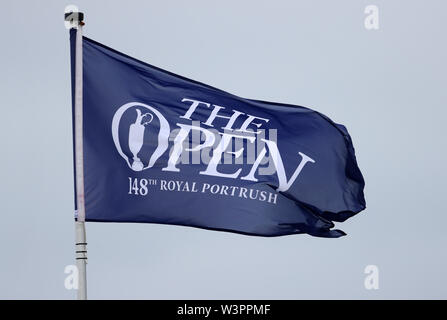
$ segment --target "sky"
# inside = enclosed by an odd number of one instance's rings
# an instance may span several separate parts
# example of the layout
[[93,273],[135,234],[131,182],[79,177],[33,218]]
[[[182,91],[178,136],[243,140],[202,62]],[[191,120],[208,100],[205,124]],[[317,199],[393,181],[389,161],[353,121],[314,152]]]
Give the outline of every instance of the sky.
[[[447,158],[444,119],[447,115],[445,82],[447,47],[445,41],[447,3],[443,1],[374,0],[308,1],[101,1],[56,1],[4,0],[2,5],[0,98],[2,115],[0,130],[0,195],[2,210],[0,245],[2,252],[0,267],[0,299],[74,299],[77,292],[65,288],[65,267],[74,264],[73,179],[69,40],[63,21],[64,6],[73,4],[85,13],[84,35],[143,61],[246,98],[296,104],[312,108],[345,125],[352,136],[359,166],[365,178],[367,210],[337,226],[348,234],[336,240],[300,235],[271,238],[255,237],[176,226],[142,224],[87,223],[88,257],[88,294],[91,299],[447,299],[446,215],[444,206],[447,176],[444,168]],[[365,29],[365,7],[375,4],[379,11],[379,29]],[[366,289],[365,284],[365,267],[377,266],[379,289]]]

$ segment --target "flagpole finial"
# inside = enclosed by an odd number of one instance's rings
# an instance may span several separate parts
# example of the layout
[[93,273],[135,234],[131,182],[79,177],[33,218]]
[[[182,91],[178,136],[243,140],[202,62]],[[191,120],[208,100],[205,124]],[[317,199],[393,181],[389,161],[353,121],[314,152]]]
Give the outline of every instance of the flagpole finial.
[[76,28],[80,26],[84,26],[85,25],[84,20],[84,13],[78,11],[77,7],[73,6],[67,6],[64,13],[64,22],[67,28],[71,29],[72,28]]

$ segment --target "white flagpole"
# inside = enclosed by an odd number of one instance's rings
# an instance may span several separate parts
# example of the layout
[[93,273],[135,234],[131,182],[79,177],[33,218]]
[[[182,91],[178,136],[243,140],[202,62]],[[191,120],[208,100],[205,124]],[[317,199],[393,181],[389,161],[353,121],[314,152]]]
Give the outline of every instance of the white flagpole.
[[75,221],[76,243],[76,263],[78,271],[78,281],[77,300],[87,300],[87,279],[86,275],[87,253],[87,247],[85,227],[85,221]]
[[76,258],[76,263],[78,271],[78,281],[77,300],[87,300],[87,280],[86,275],[87,253],[87,247],[85,225],[84,179],[83,138],[83,47],[82,38],[83,14],[79,12],[70,12],[65,14],[65,21],[69,21],[76,29],[75,66],[75,110],[74,115],[75,137],[75,167],[77,214],[77,219],[75,222],[75,236]]
[[86,275],[87,253],[87,247],[85,225],[84,181],[83,152],[83,64],[82,21],[78,21],[76,36],[75,84],[75,154],[76,177],[77,209],[77,221],[75,222],[76,236],[76,259],[79,278],[77,296],[78,300],[87,300],[87,280]]

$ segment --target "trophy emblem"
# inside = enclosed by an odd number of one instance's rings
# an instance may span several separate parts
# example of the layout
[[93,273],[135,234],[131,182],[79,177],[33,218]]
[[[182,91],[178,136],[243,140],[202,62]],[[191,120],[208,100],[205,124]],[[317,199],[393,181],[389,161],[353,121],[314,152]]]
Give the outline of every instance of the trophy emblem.
[[[118,108],[114,115],[112,120],[111,131],[114,144],[119,154],[126,162],[129,168],[135,171],[142,171],[153,167],[157,160],[165,153],[169,146],[170,128],[169,124],[165,117],[154,107],[138,102],[129,102]],[[134,122],[130,124],[127,128],[122,131],[129,134],[127,140],[130,153],[125,153],[122,148],[120,142],[120,123],[124,113],[131,108],[129,116],[136,110],[136,118]],[[157,128],[153,128],[154,133],[158,132],[156,141],[152,139],[151,146],[157,144],[155,149],[151,155],[147,154],[144,147],[145,131],[146,126],[153,121],[155,117],[158,119]],[[144,152],[146,155],[139,155],[144,159],[149,158],[148,164],[144,164],[138,154]],[[144,113],[146,109],[148,112]]]
[[129,147],[131,152],[133,156],[133,162],[131,168],[135,171],[143,171],[144,166],[141,160],[138,156],[138,154],[143,146],[144,142],[144,138],[145,128],[148,124],[152,122],[154,116],[150,113],[146,113],[142,114],[142,113],[139,109],[135,109],[137,113],[137,117],[134,123],[131,124],[129,128]]

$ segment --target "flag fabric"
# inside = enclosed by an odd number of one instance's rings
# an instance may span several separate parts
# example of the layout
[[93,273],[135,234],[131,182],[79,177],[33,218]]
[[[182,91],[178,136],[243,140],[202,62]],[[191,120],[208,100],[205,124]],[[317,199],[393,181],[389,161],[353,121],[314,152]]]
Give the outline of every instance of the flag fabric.
[[[153,223],[187,226],[261,236],[275,236],[304,233],[322,237],[338,237],[346,234],[334,228],[334,222],[342,222],[365,209],[364,180],[358,167],[351,139],[345,127],[335,123],[319,112],[300,106],[242,98],[205,84],[171,73],[138,60],[84,37],[83,42],[83,153],[85,221]],[[74,78],[76,31],[71,30],[72,82]]]

